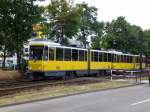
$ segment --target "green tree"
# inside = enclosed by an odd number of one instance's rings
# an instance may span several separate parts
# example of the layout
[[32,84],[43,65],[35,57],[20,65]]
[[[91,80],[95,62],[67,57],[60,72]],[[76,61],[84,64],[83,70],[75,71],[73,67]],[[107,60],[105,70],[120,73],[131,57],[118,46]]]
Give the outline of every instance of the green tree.
[[20,61],[23,45],[24,42],[28,39],[32,37],[32,24],[34,24],[38,20],[37,18],[41,17],[40,13],[39,9],[40,10],[38,6],[33,4],[35,3],[34,2],[38,0],[24,0],[22,1],[18,0],[14,0],[12,3],[13,7],[14,6],[12,10],[13,20],[13,27],[14,25],[13,29],[15,34],[14,37],[15,35],[14,41],[15,41],[17,46],[16,47],[17,57],[18,61],[17,62],[19,67],[20,65]]
[[92,37],[91,36],[96,34],[97,32],[94,31],[98,29],[96,27],[95,29],[95,24],[96,26],[100,24],[99,23],[97,20],[97,8],[93,7],[89,7],[88,4],[84,3],[80,4],[77,4],[77,7],[79,7],[81,11],[81,15],[80,24],[79,32],[76,36],[77,40],[81,41],[86,49],[88,42],[89,44],[88,39],[88,38]]
[[6,56],[8,56],[8,55],[13,53],[14,51],[14,49],[13,49],[15,46],[12,36],[13,36],[13,32],[12,27],[13,27],[12,22],[11,12],[11,8],[12,6],[10,1],[8,0],[4,0],[0,1],[0,49],[3,53],[2,58],[3,56],[3,67],[5,67],[5,64]]
[[[3,42],[2,47],[3,45],[4,51],[10,51],[7,49],[11,49],[11,51],[15,51],[17,54],[17,62],[19,67],[20,65],[20,60],[22,52],[23,44],[25,42],[30,38],[32,37],[32,24],[33,24],[40,20],[41,16],[41,9],[38,5],[34,5],[34,2],[38,0],[2,0],[0,2],[0,15],[1,23],[0,21],[1,27],[0,34],[2,35],[1,39]],[[15,47],[11,47],[14,46],[15,44]],[[4,53],[5,55],[5,52]]]
[[103,42],[108,42],[104,44],[106,45],[106,49],[112,49],[121,50],[126,52],[128,51],[127,49],[128,45],[127,47],[127,42],[126,40],[128,39],[129,33],[130,24],[125,20],[125,17],[121,17],[123,16],[119,17],[115,20],[111,21],[113,22],[107,23],[106,24],[105,31],[105,35],[103,39],[104,39]]
[[143,51],[147,58],[147,62],[150,63],[150,29],[143,31],[144,37],[144,43],[143,41],[144,50]]
[[127,49],[130,53],[139,54],[143,48],[141,47],[143,47],[143,43],[140,42],[144,41],[142,39],[142,33],[141,35],[142,31],[141,27],[135,25],[131,25],[129,29],[129,32],[127,40],[126,39],[127,43],[126,41],[127,45],[126,44],[127,48]]
[[51,0],[51,2],[47,8],[48,14],[48,18],[50,22],[50,38],[54,37],[57,43],[58,42],[64,44],[65,42],[63,41],[67,39],[65,38],[72,38],[78,31],[79,26],[80,22],[80,12],[79,8],[73,6],[68,2],[65,0],[56,0],[58,1]]
[[147,41],[146,43],[145,40],[143,32],[141,27],[134,25],[130,25],[130,23],[128,23],[125,19],[125,17],[121,17],[123,16],[119,17],[115,20],[114,20],[111,22],[106,23],[105,31],[105,35],[104,35],[102,43],[106,49],[113,49],[120,50],[124,52],[127,52],[135,54],[139,54],[143,52],[144,54],[147,45]]
[[102,40],[104,33],[103,34],[104,30],[105,23],[103,22],[95,22],[95,26],[94,24],[92,28],[94,30],[95,34],[96,35],[92,36],[91,41],[91,45],[93,49],[101,49],[102,47],[101,43],[102,45]]

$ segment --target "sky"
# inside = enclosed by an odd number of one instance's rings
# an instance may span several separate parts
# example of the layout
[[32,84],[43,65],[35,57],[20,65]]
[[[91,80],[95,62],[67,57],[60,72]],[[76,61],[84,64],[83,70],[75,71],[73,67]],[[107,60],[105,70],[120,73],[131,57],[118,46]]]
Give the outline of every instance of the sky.
[[[112,20],[117,18],[118,16],[122,16],[126,17],[126,19],[129,23],[137,25],[142,27],[144,29],[142,30],[149,29],[150,29],[150,0],[74,0],[75,3],[80,3],[85,2],[89,4],[89,6],[96,6],[94,7],[98,8],[98,20],[100,21],[104,21],[104,22],[108,21],[112,21]],[[46,5],[47,5],[50,0],[46,0],[48,1],[43,4]]]

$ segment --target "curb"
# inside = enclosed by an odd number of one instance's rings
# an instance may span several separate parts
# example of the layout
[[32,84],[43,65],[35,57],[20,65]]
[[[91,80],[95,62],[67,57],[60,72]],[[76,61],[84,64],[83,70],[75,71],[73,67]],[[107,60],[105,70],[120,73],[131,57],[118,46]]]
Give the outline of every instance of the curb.
[[29,103],[33,103],[43,101],[56,99],[66,97],[77,95],[85,94],[90,93],[98,92],[112,90],[124,88],[135,86],[142,85],[146,83],[139,83],[137,84],[130,85],[119,87],[110,88],[106,89],[102,89],[93,91],[89,91],[77,93],[69,94],[58,96],[53,97],[49,97],[41,99],[34,100],[30,101],[26,101],[17,103],[8,104],[4,105],[6,104],[3,105],[0,105],[0,109],[1,108],[12,106],[15,106]]

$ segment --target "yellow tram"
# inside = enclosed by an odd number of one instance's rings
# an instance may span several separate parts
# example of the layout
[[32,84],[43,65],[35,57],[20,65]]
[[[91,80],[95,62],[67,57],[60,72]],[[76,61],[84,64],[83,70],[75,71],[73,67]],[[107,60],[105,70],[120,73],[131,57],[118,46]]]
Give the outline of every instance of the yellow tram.
[[[108,51],[95,50],[91,50],[73,47],[67,47],[58,45],[60,44],[55,44],[48,41],[33,41],[31,42],[30,43],[30,51],[28,65],[29,72],[34,76],[50,76],[54,77],[63,76],[71,76],[91,73],[92,74],[98,73],[103,70],[138,70],[140,67],[140,56],[138,55],[125,54],[123,53]],[[142,56],[142,68],[145,68],[145,58],[146,57]]]

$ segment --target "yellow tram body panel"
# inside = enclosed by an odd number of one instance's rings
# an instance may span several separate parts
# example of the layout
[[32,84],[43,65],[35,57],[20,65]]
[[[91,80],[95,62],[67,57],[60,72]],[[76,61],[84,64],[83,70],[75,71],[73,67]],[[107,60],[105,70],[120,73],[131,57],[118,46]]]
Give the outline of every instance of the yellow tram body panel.
[[[68,61],[30,61],[28,62],[29,70],[34,71],[66,71],[83,70],[87,70],[88,68],[87,62],[83,62],[77,61],[78,62]],[[91,70],[110,69],[123,69],[125,70],[138,69],[140,68],[140,64],[138,63],[119,63],[103,62],[90,62],[90,68]],[[145,68],[146,65],[143,62],[142,67],[143,68]]]
[[134,63],[112,63],[112,69],[119,69],[130,70],[135,68],[135,67]]
[[142,63],[142,68],[146,68],[146,64],[144,63]]
[[139,63],[135,63],[135,69],[140,69],[140,64]]
[[68,61],[47,61],[49,62],[44,62],[44,70],[47,71],[67,71],[82,70],[87,70],[87,62],[82,62],[76,61],[78,62]]
[[[83,70],[87,70],[88,68],[88,62],[84,62],[76,61],[78,62],[70,61],[29,61],[28,64],[29,70],[34,71],[66,71]],[[138,69],[140,68],[140,64],[138,63],[119,63],[103,62],[90,62],[90,68],[91,70],[104,69],[126,69],[124,70]],[[143,68],[145,68],[146,65],[143,62],[142,67]]]
[[39,61],[33,62],[35,61],[29,61],[29,70],[34,71],[67,71],[82,70],[87,70],[88,66],[87,67],[87,62],[81,62],[77,61],[79,62],[67,61]]
[[43,61],[28,61],[28,69],[31,71],[43,71],[43,63],[44,65]]
[[91,62],[90,65],[90,69],[93,70],[106,69],[111,69],[111,67],[112,63],[110,62]]
[[[140,69],[140,63],[136,63],[135,65],[135,69]],[[142,68],[145,69],[146,68],[146,64],[144,63],[142,63]]]
[[[138,63],[112,63],[112,69],[120,69],[129,70],[136,69],[140,69],[140,64]],[[142,65],[142,68],[145,68],[146,66],[144,62]]]

